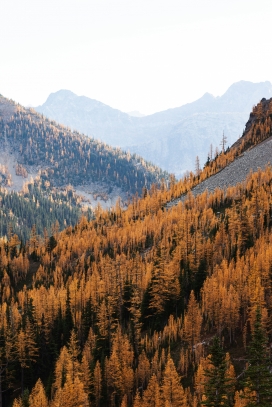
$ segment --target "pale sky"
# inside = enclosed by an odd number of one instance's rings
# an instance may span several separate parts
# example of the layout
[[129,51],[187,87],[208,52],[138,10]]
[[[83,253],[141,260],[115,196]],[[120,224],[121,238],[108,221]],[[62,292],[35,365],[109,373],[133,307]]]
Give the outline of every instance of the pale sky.
[[62,89],[68,89],[79,95],[84,95],[124,111],[138,110],[143,113],[148,114],[184,104],[195,100],[208,91],[216,96],[223,94],[231,84],[240,80],[248,80],[253,82],[272,81],[272,59],[271,44],[272,0],[266,0],[77,0],[0,0],[0,93],[24,105],[38,105],[43,103],[50,93]]

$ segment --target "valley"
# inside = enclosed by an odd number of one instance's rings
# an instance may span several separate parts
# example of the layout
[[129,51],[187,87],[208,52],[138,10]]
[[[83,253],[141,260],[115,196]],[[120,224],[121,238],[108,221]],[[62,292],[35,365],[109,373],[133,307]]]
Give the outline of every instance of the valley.
[[[256,406],[256,395],[269,404],[272,379],[268,349],[271,339],[271,334],[272,202],[272,171],[270,167],[272,126],[272,99],[262,99],[252,110],[243,135],[231,147],[219,153],[196,173],[191,172],[178,181],[171,177],[165,180],[159,178],[163,172],[154,172],[158,182],[141,185],[143,195],[131,194],[124,209],[119,200],[111,210],[98,205],[93,213],[60,228],[56,223],[40,237],[33,228],[25,245],[10,228],[6,238],[0,240],[0,340],[1,348],[0,405],[35,407],[40,399],[45,407],[56,407],[65,401],[66,406],[134,407],[165,406],[200,407],[217,395],[229,407]],[[111,196],[101,185],[99,178],[114,181],[115,175],[101,175],[107,154],[115,154],[109,148],[93,141],[96,151],[102,159],[101,173],[92,167],[93,180],[85,172],[89,141],[53,123],[40,121],[40,116],[26,117],[18,111],[11,121],[1,121],[2,131],[9,139],[9,150],[18,143],[17,173],[26,174],[33,168],[39,168],[38,176],[25,186],[24,196],[38,220],[38,209],[45,204],[42,213],[51,212],[41,198],[46,196],[51,205],[61,204],[72,210],[72,201],[78,202],[77,192],[84,194],[87,202],[90,185],[100,191],[95,198],[105,200]],[[131,158],[118,150],[118,155],[140,168],[152,170],[150,165],[139,158]],[[14,194],[19,197],[18,192],[7,193],[7,187],[0,202]],[[66,172],[69,185],[63,186],[64,173],[69,164],[70,171]],[[3,171],[3,182],[11,183],[12,179]],[[258,393],[259,381],[266,390],[265,394]],[[126,191],[119,180],[114,187]],[[222,382],[219,389],[216,379],[220,373]],[[68,161],[72,151],[77,161]]]
[[1,25],[0,102],[0,407],[272,407],[272,60],[270,53],[272,2],[268,0],[250,1],[139,1],[14,0],[0,2]]

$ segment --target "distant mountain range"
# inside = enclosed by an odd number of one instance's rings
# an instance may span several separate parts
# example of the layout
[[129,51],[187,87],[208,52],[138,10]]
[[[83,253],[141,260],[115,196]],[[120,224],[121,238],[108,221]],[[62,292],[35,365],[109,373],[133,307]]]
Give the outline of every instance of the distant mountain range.
[[241,136],[250,111],[253,105],[257,104],[263,97],[268,98],[272,97],[272,86],[270,82],[252,83],[245,80],[232,84],[227,91],[219,98],[207,93],[194,102],[175,108],[142,117],[135,117],[135,112],[128,114],[112,108],[98,101],[82,96],[78,96],[67,90],[62,90],[51,94],[43,105],[37,107],[36,110],[44,115],[81,132],[85,134],[101,140],[113,146],[118,146],[133,153],[137,153],[155,164],[179,177],[187,170],[194,170],[196,156],[199,156],[201,165],[205,164],[211,143],[214,147],[219,147],[223,132],[227,138],[227,145],[231,145]]

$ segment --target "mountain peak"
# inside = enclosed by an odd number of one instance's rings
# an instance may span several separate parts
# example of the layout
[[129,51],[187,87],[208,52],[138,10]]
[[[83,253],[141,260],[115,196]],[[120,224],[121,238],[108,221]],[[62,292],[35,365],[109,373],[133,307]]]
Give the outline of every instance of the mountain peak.
[[253,105],[259,102],[263,97],[268,98],[272,97],[272,84],[268,81],[257,83],[242,80],[238,82],[232,84],[227,90],[220,98],[220,102],[219,111],[230,111],[243,112],[247,112],[251,111]]
[[50,104],[53,102],[55,103],[56,101],[59,102],[66,100],[72,100],[78,96],[70,90],[63,89],[56,92],[51,93],[48,97],[46,101],[46,104]]
[[193,169],[196,155],[198,155],[202,164],[206,162],[208,150],[211,144],[215,147],[219,145],[223,131],[228,139],[228,145],[232,145],[242,134],[252,106],[256,105],[263,98],[272,98],[272,86],[269,81],[258,83],[253,83],[245,80],[233,83],[222,96],[215,96],[207,92],[196,101],[174,108],[142,117],[136,117],[135,112],[125,113],[110,107],[98,101],[82,96],[77,96],[69,91],[62,90],[51,95],[56,100],[51,103],[47,102],[36,110],[57,121],[116,147],[120,147],[132,153],[136,153],[164,168],[178,176],[184,173],[184,171]]
[[214,95],[210,94],[212,93],[207,92],[205,93],[204,94],[201,99],[206,100],[210,100],[215,99]]
[[260,94],[260,96],[259,100],[263,97],[269,97],[272,93],[272,84],[268,81],[261,82],[257,83],[255,83],[248,81],[242,80],[232,84],[222,96],[222,98],[230,96],[230,97],[234,97],[232,96],[236,94],[242,95],[240,94],[246,95],[250,97],[252,97],[252,95]]

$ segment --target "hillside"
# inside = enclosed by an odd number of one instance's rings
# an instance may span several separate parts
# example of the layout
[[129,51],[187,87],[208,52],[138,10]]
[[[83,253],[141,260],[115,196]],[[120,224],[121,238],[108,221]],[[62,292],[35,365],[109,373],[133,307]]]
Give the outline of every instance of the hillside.
[[[33,407],[42,399],[45,407],[55,407],[64,402],[66,406],[135,407],[165,406],[180,407],[201,407],[203,401],[218,395],[220,404],[232,407],[256,406],[259,399],[263,405],[271,405],[272,376],[270,366],[272,298],[271,281],[272,257],[272,171],[270,166],[249,175],[241,183],[223,190],[218,187],[214,192],[205,191],[196,195],[189,193],[184,201],[165,211],[164,204],[183,190],[188,191],[203,179],[217,177],[211,173],[223,174],[228,165],[236,162],[239,171],[242,155],[258,149],[272,134],[272,100],[263,99],[253,110],[243,136],[229,151],[223,152],[206,166],[203,171],[175,183],[173,178],[169,190],[164,183],[145,192],[142,198],[135,197],[126,210],[117,205],[112,211],[98,209],[94,220],[81,219],[80,223],[41,241],[32,238],[26,247],[20,248],[13,237],[7,242],[0,241],[1,304],[0,313],[2,388],[5,405],[14,401],[13,407],[21,406],[20,392],[27,387],[31,393],[23,392],[23,398]],[[260,383],[265,392],[260,392]]]
[[[79,219],[82,213],[82,206],[89,207],[94,207],[99,203],[105,207],[114,206],[119,198],[123,206],[134,193],[141,195],[144,187],[149,188],[152,183],[159,182],[162,177],[167,178],[167,174],[138,156],[132,156],[118,149],[114,149],[101,142],[89,138],[42,117],[31,109],[26,109],[0,96],[0,142],[2,146],[0,153],[0,183],[2,200],[1,211],[1,234],[6,235],[10,224],[16,234],[25,238],[29,235],[33,220],[36,216],[37,229],[41,234],[45,227],[59,219],[60,226],[74,225]],[[35,213],[29,203],[30,198],[34,201],[36,209]],[[33,189],[26,186],[34,184],[38,187]],[[5,193],[13,191],[10,199]],[[11,208],[4,203],[8,198]],[[47,217],[43,223],[42,217]]]
[[83,96],[78,96],[69,91],[62,90],[50,95],[44,104],[35,109],[41,113],[62,123],[108,143],[113,146],[119,146],[133,153],[137,153],[177,176],[181,176],[185,171],[195,170],[195,159],[198,154],[202,166],[206,161],[209,149],[212,143],[214,151],[219,145],[223,131],[228,139],[228,145],[232,145],[243,132],[244,126],[253,105],[257,104],[263,97],[272,97],[272,86],[269,82],[255,83],[241,81],[234,84],[220,97],[215,97],[208,93],[196,101],[183,106],[143,117],[133,117],[96,101]]
[[[212,193],[218,188],[224,190],[239,183],[241,183],[248,177],[251,172],[256,172],[259,170],[264,170],[267,166],[272,164],[272,139],[271,137],[253,148],[246,151],[227,166],[214,175],[203,181],[192,189],[192,194],[195,196],[204,192]],[[167,207],[175,205],[180,201],[183,201],[187,198],[183,195],[182,198],[178,198],[168,204]]]
[[13,235],[17,235],[20,241],[24,243],[34,234],[39,238],[43,238],[45,234],[52,235],[54,230],[62,230],[68,226],[75,226],[79,221],[83,214],[89,219],[93,217],[93,210],[90,208],[83,208],[82,203],[78,196],[70,189],[66,189],[59,191],[54,188],[47,188],[40,178],[25,184],[23,190],[19,192],[13,191],[8,192],[6,188],[0,188],[0,238],[9,238]]
[[28,173],[37,171],[38,166],[43,170],[47,170],[47,178],[56,185],[67,185],[78,186],[91,182],[99,182],[118,187],[129,194],[141,193],[143,186],[148,187],[165,175],[159,168],[148,163],[141,158],[123,152],[119,149],[114,149],[104,143],[85,137],[43,117],[31,109],[25,109],[18,106],[12,117],[1,121],[0,126],[2,144],[6,146],[5,151],[18,156],[18,163],[29,167]]
[[[213,192],[218,188],[224,190],[229,187],[234,186],[244,181],[250,173],[265,169],[269,165],[271,165],[272,142],[271,138],[272,134],[271,130],[272,114],[272,98],[267,100],[264,97],[253,109],[246,124],[242,137],[237,140],[232,146],[219,154],[212,160],[208,159],[203,169],[199,171],[198,175],[191,173],[175,185],[175,194],[171,198],[171,202],[167,202],[167,207],[171,207],[181,201],[185,201],[189,189],[195,196],[203,192]],[[181,190],[178,186],[182,186]]]

